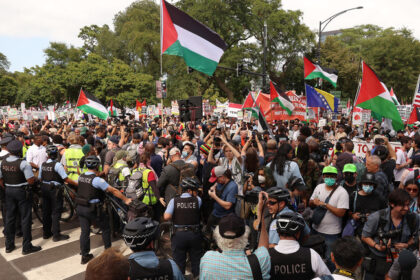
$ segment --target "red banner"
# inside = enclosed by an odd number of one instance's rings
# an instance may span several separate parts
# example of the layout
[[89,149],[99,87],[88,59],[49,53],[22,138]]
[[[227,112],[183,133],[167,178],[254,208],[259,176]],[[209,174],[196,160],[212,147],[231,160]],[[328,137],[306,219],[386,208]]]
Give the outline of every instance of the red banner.
[[265,113],[266,118],[268,122],[279,120],[293,120],[298,119],[304,122],[306,114],[306,96],[298,97],[295,93],[295,91],[287,91],[286,93],[292,102],[295,107],[292,114],[293,115],[289,115],[286,110],[283,109],[279,104],[275,103],[271,103],[271,108],[267,111]]

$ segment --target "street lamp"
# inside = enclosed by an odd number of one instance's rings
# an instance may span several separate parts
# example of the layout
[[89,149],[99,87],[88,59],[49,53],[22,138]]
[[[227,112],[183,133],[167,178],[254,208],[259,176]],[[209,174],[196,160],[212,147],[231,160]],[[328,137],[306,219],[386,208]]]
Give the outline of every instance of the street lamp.
[[320,51],[321,47],[321,35],[324,30],[329,23],[335,18],[349,11],[359,9],[364,9],[362,8],[364,7],[361,6],[357,7],[341,11],[342,12],[337,13],[325,20],[319,22],[319,26],[318,43],[318,49],[317,58],[319,64],[321,55]]

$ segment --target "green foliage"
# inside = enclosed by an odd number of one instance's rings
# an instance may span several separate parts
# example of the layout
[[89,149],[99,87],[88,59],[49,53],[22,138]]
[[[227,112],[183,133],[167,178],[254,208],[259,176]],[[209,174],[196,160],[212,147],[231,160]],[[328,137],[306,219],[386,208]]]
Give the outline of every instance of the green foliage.
[[0,52],[0,72],[4,72],[7,71],[10,66],[10,63],[7,58],[4,54]]

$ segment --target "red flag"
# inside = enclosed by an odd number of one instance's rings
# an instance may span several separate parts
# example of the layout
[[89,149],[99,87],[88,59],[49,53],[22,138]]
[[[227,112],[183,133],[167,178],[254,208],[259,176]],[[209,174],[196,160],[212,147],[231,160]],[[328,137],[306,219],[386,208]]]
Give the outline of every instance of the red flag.
[[146,101],[145,99],[141,104],[142,104],[142,108],[144,106],[147,106]]
[[114,115],[113,108],[113,101],[111,98],[110,103],[110,115],[113,116]]
[[136,98],[136,111],[141,112],[142,103],[140,103]]
[[250,92],[246,98],[242,106],[242,109],[249,108],[253,108],[255,102],[251,92]]

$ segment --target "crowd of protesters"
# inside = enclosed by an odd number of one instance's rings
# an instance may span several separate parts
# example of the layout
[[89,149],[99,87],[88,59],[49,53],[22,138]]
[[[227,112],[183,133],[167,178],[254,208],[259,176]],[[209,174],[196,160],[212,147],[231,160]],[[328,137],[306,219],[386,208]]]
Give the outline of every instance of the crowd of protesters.
[[[419,260],[419,238],[420,134],[416,126],[407,126],[405,130],[396,132],[383,129],[379,123],[370,123],[360,127],[352,126],[345,118],[323,127],[295,120],[274,122],[266,131],[259,131],[257,120],[249,123],[225,117],[208,116],[198,121],[181,122],[177,117],[144,118],[137,121],[130,114],[123,118],[87,121],[61,118],[55,121],[4,121],[1,129],[0,176],[3,222],[5,220],[6,252],[14,250],[14,235],[24,235],[23,253],[35,253],[43,248],[31,245],[30,222],[31,196],[21,197],[16,188],[20,186],[41,186],[44,200],[54,204],[44,207],[44,239],[53,236],[56,243],[69,237],[60,233],[59,218],[63,200],[51,197],[49,183],[59,186],[65,182],[72,185],[79,197],[77,211],[82,229],[81,244],[82,263],[89,263],[86,274],[87,279],[135,279],[136,273],[155,279],[183,279],[187,273],[192,278],[209,279],[349,279],[397,279],[406,272],[401,256],[410,252]],[[102,202],[101,191],[110,193],[129,206],[136,199],[151,208],[150,215],[130,217],[120,233],[134,253],[127,260],[111,246],[106,214],[91,207]],[[159,238],[159,225],[167,221],[172,223],[171,247],[173,260],[159,260],[154,252],[155,240]],[[94,219],[101,220],[105,252],[97,258],[90,254],[86,232]],[[354,142],[359,140],[374,144],[363,156],[356,156]],[[420,264],[410,269],[413,279],[419,279]],[[10,175],[13,168],[19,168],[22,175]],[[396,150],[393,141],[400,144]],[[107,278],[102,275],[116,275]]]

